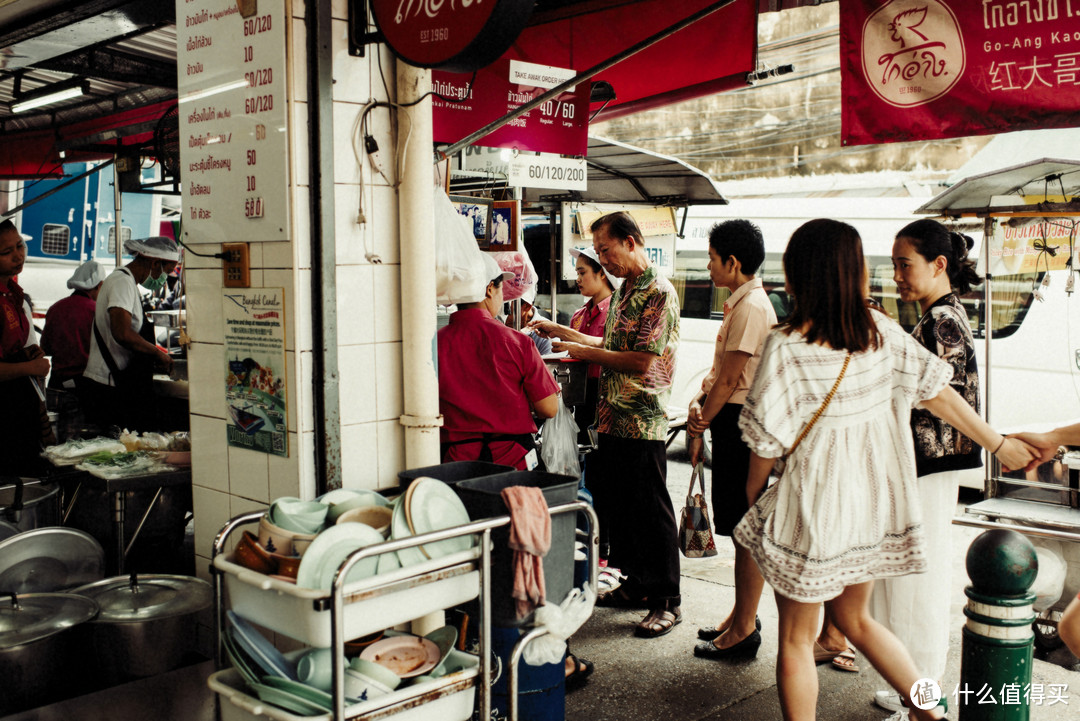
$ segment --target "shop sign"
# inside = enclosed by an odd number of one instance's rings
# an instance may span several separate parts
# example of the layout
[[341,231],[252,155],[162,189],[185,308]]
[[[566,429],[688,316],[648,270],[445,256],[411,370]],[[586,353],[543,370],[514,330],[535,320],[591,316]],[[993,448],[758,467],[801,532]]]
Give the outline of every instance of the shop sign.
[[946,0],[841,0],[842,142],[847,145],[921,140],[997,133],[1025,129],[1074,127],[1080,124],[1080,16],[1071,0],[1036,0],[1032,2]]
[[532,0],[401,0],[371,0],[372,15],[388,46],[402,60],[417,67],[442,68],[459,72],[469,72],[485,66],[496,60],[510,47],[527,24],[534,4]]
[[264,241],[289,240],[288,142],[286,82],[287,75],[285,29],[288,21],[283,0],[263,0],[252,17],[241,17],[235,0],[176,0],[180,150],[184,241],[191,243],[217,243],[241,239]]
[[643,235],[645,253],[651,265],[655,266],[662,275],[669,278],[674,277],[675,265],[675,235],[676,231],[674,209],[666,207],[638,207],[618,205],[595,205],[574,210],[572,204],[563,203],[563,218],[573,217],[573,223],[563,223],[562,252],[563,280],[572,281],[576,278],[575,261],[569,253],[570,248],[592,247],[591,224],[601,216],[615,211],[626,211],[633,217]]
[[674,209],[669,207],[652,207],[630,208],[618,206],[598,207],[594,209],[582,209],[577,212],[577,221],[581,236],[591,240],[592,236],[590,229],[592,223],[605,214],[621,210],[625,210],[633,217],[644,237],[675,234],[676,228]]
[[[501,59],[473,75],[440,71],[432,71],[432,89],[444,98],[433,98],[433,129],[435,142],[454,143],[574,76],[574,70]],[[587,134],[590,84],[582,83],[550,99],[477,141],[476,145],[560,154],[584,156],[587,152]]]
[[567,191],[574,190],[583,191],[587,190],[587,168],[584,158],[567,158],[546,153],[521,154],[511,157],[508,164],[508,184],[515,187],[543,188]]
[[[1074,224],[1080,223],[1078,218],[1059,217],[1038,219],[1034,218],[997,222],[990,240],[986,245],[990,255],[990,276],[1026,274],[1065,269],[1068,265],[1073,244],[1071,240]],[[979,259],[978,269],[981,274],[985,268],[985,256]],[[1032,204],[1046,200],[1042,196],[1030,199]],[[1010,204],[1015,206],[1017,198],[1011,197]]]
[[227,445],[279,456],[288,456],[288,425],[285,336],[285,303],[283,288],[254,288],[240,290],[228,289],[223,296],[225,374],[226,420]]

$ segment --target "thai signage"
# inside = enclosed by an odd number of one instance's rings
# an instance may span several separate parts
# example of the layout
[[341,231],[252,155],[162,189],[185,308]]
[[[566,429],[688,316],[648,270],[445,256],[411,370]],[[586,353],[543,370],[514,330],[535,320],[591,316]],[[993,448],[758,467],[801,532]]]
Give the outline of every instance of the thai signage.
[[[995,224],[993,235],[986,244],[990,253],[990,272],[992,276],[1034,273],[1042,271],[1059,270],[1068,267],[1073,244],[1072,239],[1078,220],[1067,217],[1031,218],[1008,222],[999,222]],[[980,258],[978,270],[983,273],[985,260]]]
[[226,431],[228,445],[280,456],[288,456],[288,427],[285,338],[285,311],[284,288],[253,288],[225,292],[223,298],[225,369],[225,388],[227,419]]
[[286,17],[283,0],[262,0],[252,17],[242,17],[234,0],[176,0],[180,151],[184,240],[196,243],[213,243],[237,240],[289,240],[288,151],[286,99]]
[[[471,75],[438,71],[432,73],[432,89],[442,97],[433,99],[434,141],[452,144],[574,76],[573,70],[503,59]],[[476,145],[571,155],[586,155],[590,83],[581,83],[538,106],[477,141]]]
[[1037,128],[1071,127],[1080,125],[1080,0],[1032,0],[1023,2],[942,0],[841,0],[842,106],[842,141],[847,145],[956,137]]
[[[441,68],[463,72],[468,72],[488,65],[504,53],[516,39],[528,21],[534,5],[533,0],[457,0],[371,0],[371,10],[379,29],[393,52],[405,62],[418,67]],[[366,16],[361,13],[359,20],[366,23]]]

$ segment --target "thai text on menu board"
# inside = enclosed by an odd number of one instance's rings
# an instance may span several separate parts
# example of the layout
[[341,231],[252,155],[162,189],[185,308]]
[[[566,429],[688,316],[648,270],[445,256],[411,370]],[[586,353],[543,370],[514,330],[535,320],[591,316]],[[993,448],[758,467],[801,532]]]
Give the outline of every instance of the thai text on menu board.
[[184,232],[187,239],[196,242],[218,242],[243,238],[262,240],[288,240],[288,178],[285,29],[286,18],[283,0],[259,2],[251,17],[243,17],[234,0],[177,0],[180,157],[183,183]]

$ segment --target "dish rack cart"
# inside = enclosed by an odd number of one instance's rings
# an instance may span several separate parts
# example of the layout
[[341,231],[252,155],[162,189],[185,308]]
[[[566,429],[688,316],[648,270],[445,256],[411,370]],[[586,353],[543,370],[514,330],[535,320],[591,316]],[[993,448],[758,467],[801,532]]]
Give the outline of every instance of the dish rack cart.
[[[340,721],[370,721],[397,718],[393,721],[464,721],[474,716],[471,692],[478,687],[479,712],[475,717],[485,721],[491,718],[492,652],[491,621],[491,531],[510,525],[510,517],[505,515],[357,549],[343,560],[334,575],[330,590],[308,589],[238,566],[223,552],[230,534],[248,524],[257,523],[264,514],[260,511],[240,515],[227,522],[214,540],[211,565],[214,589],[215,657],[217,669],[226,669],[220,637],[225,627],[226,593],[232,610],[253,623],[311,646],[331,648],[333,654],[332,713],[311,717],[297,716],[248,695],[234,670],[219,670],[207,682],[219,696],[248,713],[237,718],[267,717],[276,721],[300,721],[313,718]],[[478,665],[445,676],[346,707],[344,689],[345,641],[373,633],[479,598],[480,611]],[[351,569],[365,559],[467,535],[480,539],[472,548],[346,584]],[[549,515],[583,512],[588,520],[589,583],[595,595],[598,576],[597,516],[591,506],[581,500],[549,507]],[[518,721],[518,662],[527,644],[548,632],[545,627],[536,627],[523,634],[513,648],[508,665],[508,721]],[[224,703],[218,718],[225,719]]]

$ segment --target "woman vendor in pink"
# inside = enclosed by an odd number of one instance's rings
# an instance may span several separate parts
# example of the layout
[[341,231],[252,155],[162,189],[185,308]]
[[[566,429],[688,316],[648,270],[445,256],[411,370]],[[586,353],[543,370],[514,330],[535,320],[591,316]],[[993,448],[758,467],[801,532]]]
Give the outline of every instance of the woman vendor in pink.
[[[571,317],[570,328],[588,336],[603,337],[611,296],[620,281],[606,272],[598,261],[594,249],[590,247],[582,249],[570,249],[570,255],[575,258],[576,284],[579,292],[589,300]],[[581,432],[580,442],[588,442],[587,430],[595,421],[601,366],[589,363],[587,374],[585,402],[575,408],[575,420]]]
[[520,470],[530,470],[536,466],[537,458],[532,435],[537,429],[532,412],[542,418],[554,417],[558,409],[559,387],[528,336],[508,328],[494,318],[503,305],[502,282],[513,275],[501,270],[493,258],[484,252],[483,257],[486,278],[476,278],[471,290],[456,300],[458,310],[451,315],[449,324],[438,332],[438,344],[440,409],[444,422],[441,432],[442,461],[479,460],[514,466]]

